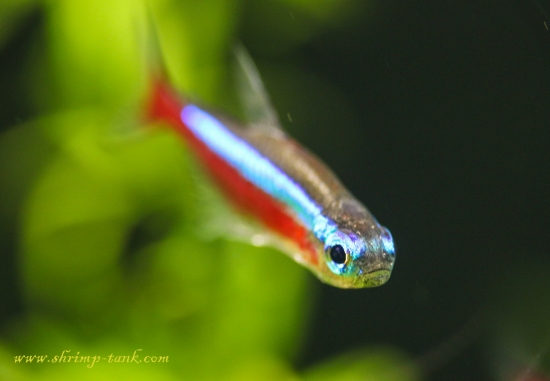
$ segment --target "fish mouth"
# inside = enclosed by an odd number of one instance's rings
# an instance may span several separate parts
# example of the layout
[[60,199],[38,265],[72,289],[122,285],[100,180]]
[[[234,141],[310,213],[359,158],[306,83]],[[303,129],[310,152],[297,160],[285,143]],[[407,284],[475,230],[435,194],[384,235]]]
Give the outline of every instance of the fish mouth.
[[383,269],[379,269],[366,273],[362,280],[364,287],[377,287],[382,285],[386,283],[389,279],[391,274],[391,270]]

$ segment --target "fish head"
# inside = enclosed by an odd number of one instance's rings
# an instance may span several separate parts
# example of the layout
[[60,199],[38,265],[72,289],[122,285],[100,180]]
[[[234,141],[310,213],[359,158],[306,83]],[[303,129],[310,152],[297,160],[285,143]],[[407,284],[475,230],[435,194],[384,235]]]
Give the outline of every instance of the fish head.
[[339,229],[331,233],[326,239],[323,246],[323,255],[324,261],[319,265],[327,267],[320,272],[324,273],[320,278],[331,285],[342,288],[363,288],[380,286],[387,282],[391,274],[395,260],[395,251],[392,236],[388,229],[377,224],[372,226],[369,230],[362,233],[345,229]]

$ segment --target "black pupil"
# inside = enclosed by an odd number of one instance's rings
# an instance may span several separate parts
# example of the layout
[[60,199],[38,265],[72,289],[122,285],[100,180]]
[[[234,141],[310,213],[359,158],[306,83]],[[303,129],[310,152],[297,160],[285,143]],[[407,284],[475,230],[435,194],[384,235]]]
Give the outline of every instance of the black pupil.
[[344,248],[340,245],[334,245],[330,250],[330,256],[333,262],[337,264],[341,264],[345,263],[346,259],[346,254]]

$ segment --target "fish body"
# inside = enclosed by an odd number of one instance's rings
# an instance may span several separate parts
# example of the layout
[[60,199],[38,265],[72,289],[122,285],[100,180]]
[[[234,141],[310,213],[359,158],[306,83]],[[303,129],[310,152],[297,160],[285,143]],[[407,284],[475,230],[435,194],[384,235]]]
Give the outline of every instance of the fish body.
[[268,231],[284,243],[285,251],[297,262],[308,268],[323,282],[342,288],[362,288],[382,285],[389,279],[395,259],[393,240],[388,230],[379,224],[366,208],[350,194],[326,165],[286,134],[277,126],[256,126],[244,127],[231,118],[213,114],[195,105],[183,101],[162,77],[154,78],[148,103],[148,115],[151,119],[164,122],[180,134],[222,192],[240,212],[257,220]]

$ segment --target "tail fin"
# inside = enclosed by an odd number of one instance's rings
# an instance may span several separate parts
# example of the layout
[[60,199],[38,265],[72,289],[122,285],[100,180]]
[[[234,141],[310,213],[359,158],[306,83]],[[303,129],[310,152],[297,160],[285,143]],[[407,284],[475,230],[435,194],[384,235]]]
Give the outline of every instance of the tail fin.
[[169,123],[174,122],[179,122],[179,114],[181,107],[181,103],[179,97],[169,84],[170,82],[164,62],[160,41],[157,30],[154,16],[151,9],[147,8],[145,10],[144,22],[140,24],[141,45],[143,46],[144,57],[148,79],[147,92],[144,107],[144,117],[147,122],[164,121]]

